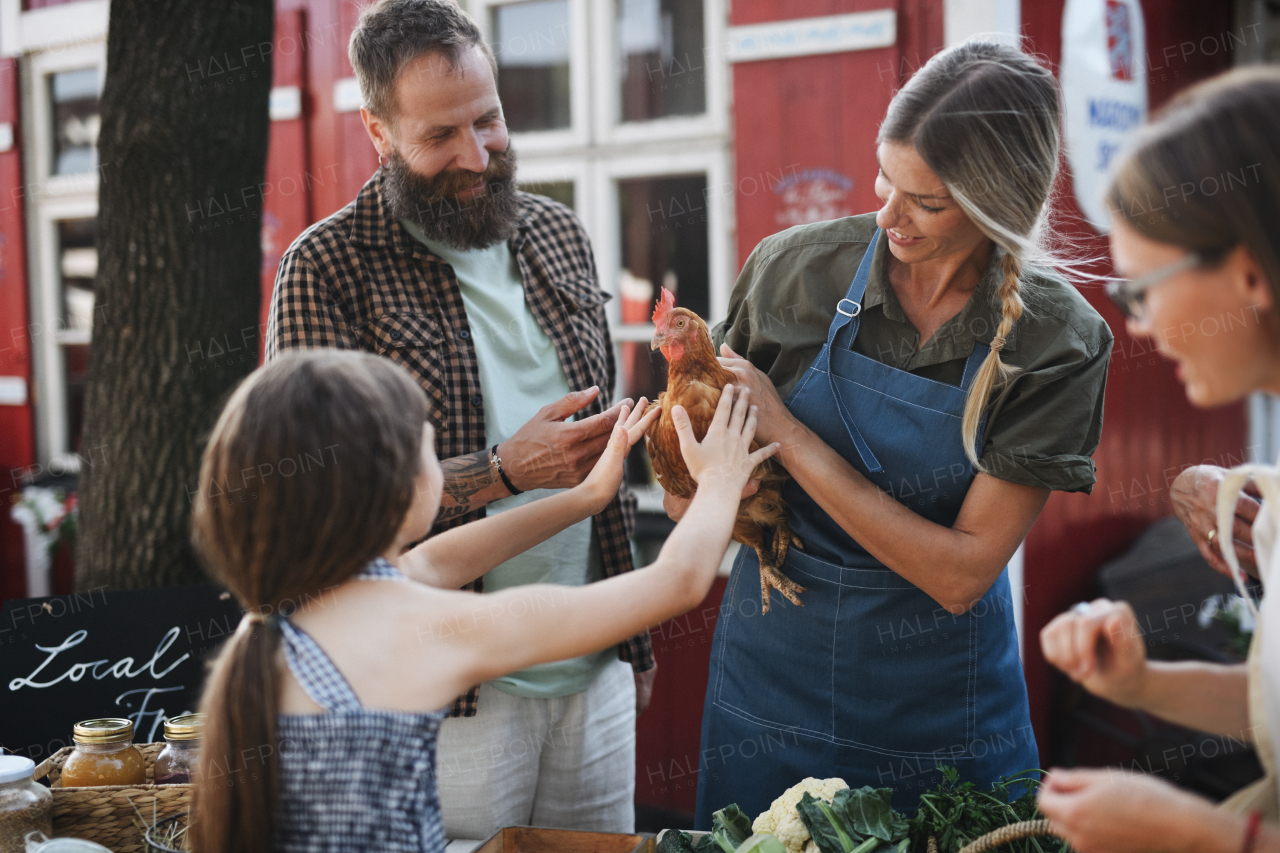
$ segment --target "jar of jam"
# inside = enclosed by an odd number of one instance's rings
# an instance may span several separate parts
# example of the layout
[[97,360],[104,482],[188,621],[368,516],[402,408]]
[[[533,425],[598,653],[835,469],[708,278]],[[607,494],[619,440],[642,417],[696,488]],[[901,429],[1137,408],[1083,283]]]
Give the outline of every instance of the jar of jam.
[[203,714],[188,714],[169,718],[164,725],[165,747],[156,758],[153,773],[154,784],[190,784],[195,773],[203,726]]
[[146,766],[142,754],[133,744],[134,726],[131,720],[119,718],[105,718],[77,723],[73,729],[74,749],[65,762],[61,774],[61,783],[63,788],[146,784]]
[[25,835],[34,832],[51,833],[52,795],[47,788],[32,779],[35,763],[29,758],[13,755],[0,755],[0,853],[23,853]]

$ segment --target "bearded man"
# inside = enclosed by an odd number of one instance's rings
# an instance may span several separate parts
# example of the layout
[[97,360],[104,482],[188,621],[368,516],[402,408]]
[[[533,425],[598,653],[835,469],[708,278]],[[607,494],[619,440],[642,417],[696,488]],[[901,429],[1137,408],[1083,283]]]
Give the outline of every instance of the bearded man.
[[[267,359],[292,348],[335,347],[372,351],[398,363],[419,381],[428,399],[445,481],[437,532],[580,483],[603,451],[620,406],[608,407],[616,372],[590,241],[577,217],[562,204],[515,189],[515,165],[496,88],[496,64],[473,21],[448,0],[382,0],[364,11],[348,47],[365,103],[361,113],[381,166],[350,205],[302,233],[280,261],[268,327]],[[609,652],[543,665],[477,687],[458,699],[439,736],[438,782],[446,833],[452,838],[484,838],[502,826],[520,824],[620,832],[633,831],[635,716],[647,704],[655,667],[646,633]],[[530,583],[582,584],[632,570],[629,536],[633,509],[626,486],[605,511],[492,571],[472,586],[479,593]]]

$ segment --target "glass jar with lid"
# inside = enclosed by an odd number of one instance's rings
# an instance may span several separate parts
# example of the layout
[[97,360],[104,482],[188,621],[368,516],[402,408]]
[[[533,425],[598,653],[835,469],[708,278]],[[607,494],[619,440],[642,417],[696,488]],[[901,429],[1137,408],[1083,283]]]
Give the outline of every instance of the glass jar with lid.
[[164,725],[164,734],[166,745],[156,759],[153,774],[155,784],[190,784],[196,771],[196,762],[201,741],[204,718],[202,714],[187,714],[169,718]]
[[61,783],[63,788],[80,787],[146,784],[146,766],[142,754],[133,744],[134,726],[131,720],[120,718],[104,718],[77,723],[73,729],[74,749],[64,763],[61,773]]
[[30,758],[13,755],[0,755],[0,853],[21,853],[24,849],[24,838],[30,832],[51,833],[52,795],[48,789],[32,780],[35,764]]

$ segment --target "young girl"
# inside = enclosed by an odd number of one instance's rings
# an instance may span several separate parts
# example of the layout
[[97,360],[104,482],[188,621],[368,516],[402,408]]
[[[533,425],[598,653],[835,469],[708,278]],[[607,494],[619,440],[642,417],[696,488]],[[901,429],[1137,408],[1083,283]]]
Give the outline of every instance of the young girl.
[[[194,515],[195,539],[214,576],[235,594],[248,613],[215,662],[202,704],[207,720],[191,830],[195,851],[441,851],[445,845],[435,786],[435,741],[445,705],[472,685],[528,666],[600,650],[697,605],[706,595],[730,536],[739,498],[753,467],[776,451],[776,444],[749,452],[756,420],[745,393],[723,393],[713,426],[699,444],[685,416],[679,420],[682,450],[699,487],[696,499],[652,566],[582,587],[531,585],[480,596],[456,589],[531,546],[602,509],[620,487],[624,458],[652,419],[624,409],[606,450],[581,486],[442,534],[404,551],[429,532],[443,485],[422,390],[394,364],[368,354],[315,350],[283,357],[251,374],[226,405],[205,451]],[[305,460],[291,478],[278,474],[283,459]]]

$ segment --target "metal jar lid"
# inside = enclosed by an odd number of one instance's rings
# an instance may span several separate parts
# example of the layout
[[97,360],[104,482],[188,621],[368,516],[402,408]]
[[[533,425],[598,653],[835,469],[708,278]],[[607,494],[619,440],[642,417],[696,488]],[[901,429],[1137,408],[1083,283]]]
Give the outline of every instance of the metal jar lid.
[[186,714],[168,718],[164,724],[164,735],[166,739],[175,740],[196,740],[201,737],[204,724],[204,714]]
[[134,725],[131,720],[123,718],[104,718],[84,721],[74,725],[73,732],[73,738],[76,743],[89,744],[100,744],[123,743],[132,742],[134,733]]

